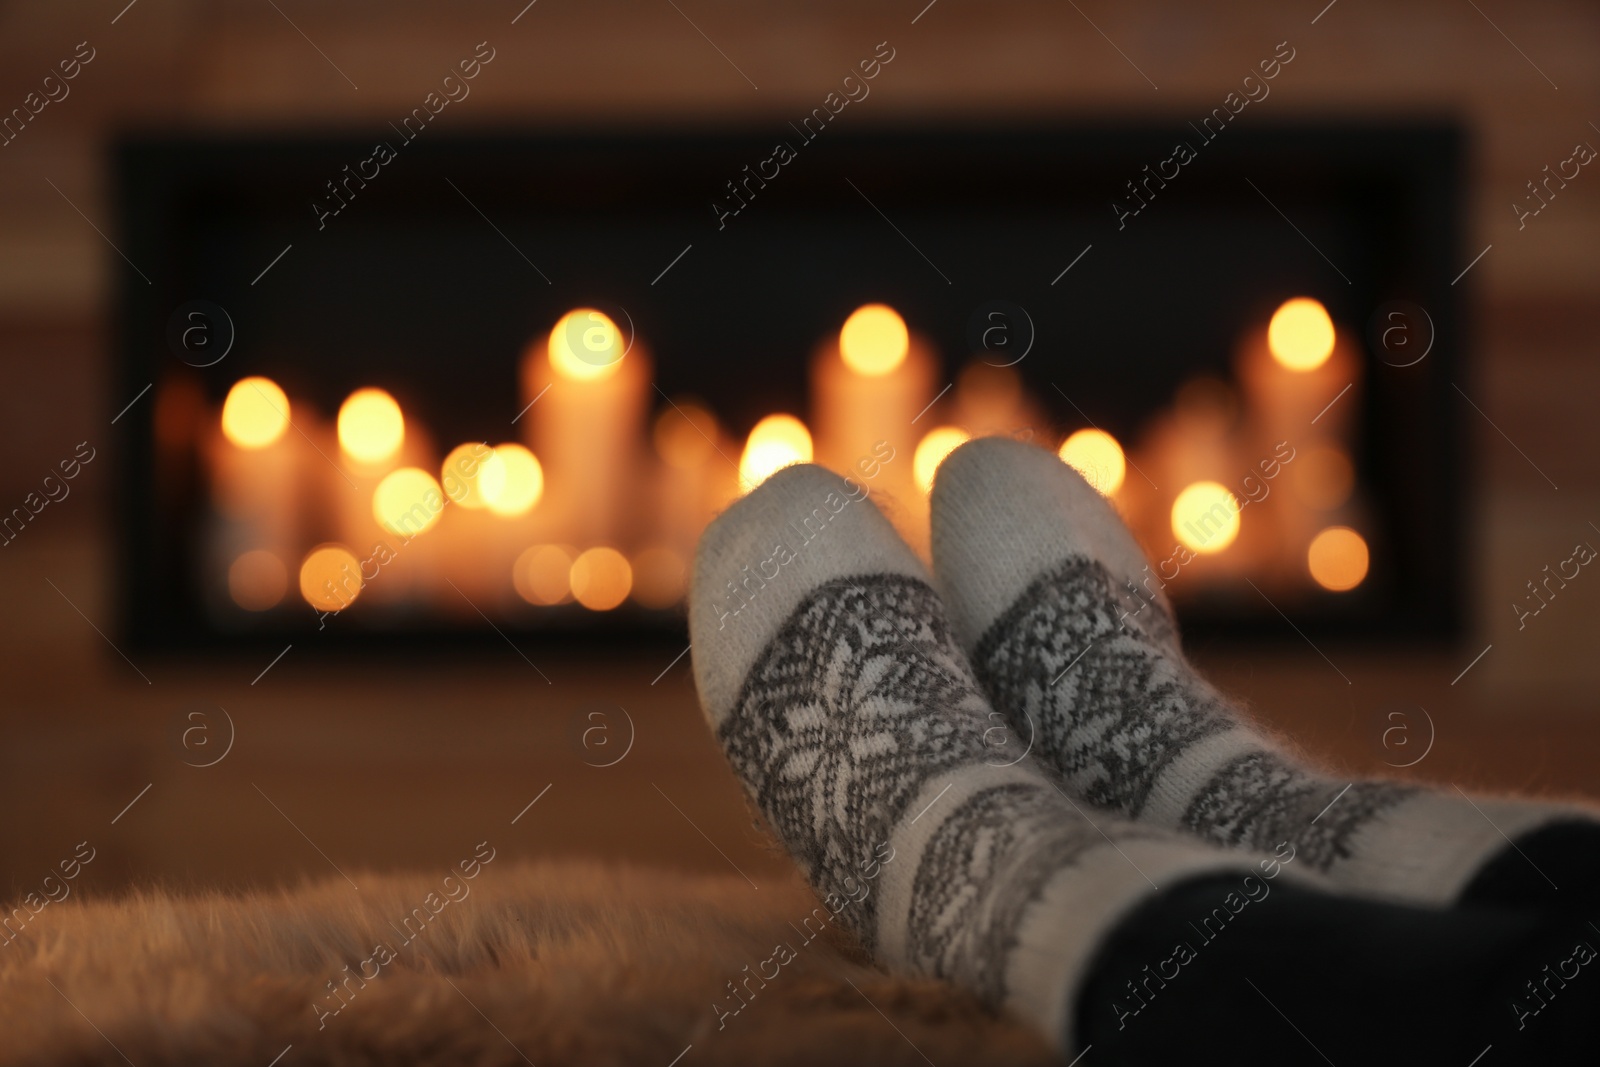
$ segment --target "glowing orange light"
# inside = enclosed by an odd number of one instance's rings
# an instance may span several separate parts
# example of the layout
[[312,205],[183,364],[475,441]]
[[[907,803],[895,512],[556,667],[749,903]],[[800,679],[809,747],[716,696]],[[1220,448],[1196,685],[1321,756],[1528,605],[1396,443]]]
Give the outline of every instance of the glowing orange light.
[[260,449],[278,440],[289,426],[289,402],[285,393],[270,379],[257,376],[242,379],[231,388],[224,402],[221,419],[222,432],[233,445],[244,449]]
[[934,429],[924,436],[915,449],[913,460],[913,475],[916,483],[923,493],[931,493],[937,468],[951,452],[969,439],[969,434],[957,427],[943,426]]
[[575,554],[572,549],[562,545],[546,544],[528,547],[517,558],[513,567],[513,584],[518,594],[529,603],[541,606],[557,605],[571,599],[570,573]]
[[628,560],[617,550],[607,547],[595,547],[585,551],[572,563],[569,575],[573,597],[583,606],[593,611],[605,611],[616,607],[626,599],[632,586],[632,572]]
[[678,402],[661,413],[654,425],[653,440],[657,452],[666,463],[678,469],[692,469],[708,461],[714,454],[718,429],[716,420],[706,409],[692,402]]
[[1241,524],[1240,506],[1235,496],[1225,487],[1215,481],[1202,481],[1190,485],[1180,492],[1171,509],[1171,526],[1174,534],[1182,544],[1195,551],[1204,554],[1218,553],[1227,548],[1237,537]]
[[287,589],[288,574],[284,563],[278,556],[267,550],[250,550],[237,557],[229,567],[228,576],[229,593],[236,605],[245,610],[255,612],[265,611],[280,603]]
[[391,471],[378,485],[373,494],[373,514],[378,523],[389,531],[409,538],[421,533],[437,523],[445,505],[445,499],[438,483],[424,470],[412,466]]
[[492,493],[485,489],[485,499],[490,510],[499,515],[510,516],[523,514],[531,510],[542,496],[544,485],[543,469],[535,455],[521,444],[507,443],[495,446],[494,457],[504,472],[500,487]]
[[482,443],[467,443],[458,446],[449,453],[441,466],[441,486],[451,501],[469,509],[481,509],[489,506],[488,498],[498,496],[503,489],[506,479],[505,464],[493,449]]
[[1353,465],[1345,453],[1334,447],[1323,447],[1309,450],[1295,462],[1298,469],[1290,482],[1300,499],[1310,507],[1325,510],[1336,508],[1348,500],[1354,488],[1355,476]]
[[341,448],[347,455],[364,464],[377,464],[388,460],[398,452],[404,440],[405,430],[404,419],[399,405],[388,392],[376,388],[363,388],[352,393],[341,406],[337,419],[337,434]]
[[363,586],[359,560],[344,545],[328,544],[313,549],[303,560],[299,574],[299,585],[302,596],[309,605],[320,611],[338,611],[348,606],[359,594]]
[[843,361],[852,371],[865,376],[875,377],[889,374],[905,360],[909,344],[908,330],[902,317],[891,308],[882,304],[868,304],[852,312],[840,331],[840,350]]
[[1076,431],[1065,440],[1058,451],[1060,458],[1079,472],[1090,485],[1103,495],[1112,496],[1124,482],[1126,471],[1126,459],[1122,448],[1113,436],[1098,429],[1089,428]]
[[1335,330],[1330,317],[1322,304],[1314,299],[1299,296],[1285,302],[1273,315],[1268,327],[1268,345],[1273,356],[1283,367],[1302,372],[1311,371],[1322,365],[1331,355],[1335,341]]
[[603,379],[617,372],[626,353],[625,340],[615,323],[603,313],[590,308],[577,308],[563,315],[550,332],[547,347],[552,368],[562,377],[577,381],[590,381]]
[[774,414],[763,418],[751,431],[740,461],[740,474],[745,491],[755,487],[778,470],[794,464],[810,462],[813,456],[813,446],[810,433],[798,419],[786,414]]
[[1313,540],[1308,548],[1307,562],[1311,577],[1324,588],[1336,592],[1348,591],[1361,583],[1368,573],[1370,559],[1368,546],[1360,534],[1349,527],[1337,526],[1324,529]]

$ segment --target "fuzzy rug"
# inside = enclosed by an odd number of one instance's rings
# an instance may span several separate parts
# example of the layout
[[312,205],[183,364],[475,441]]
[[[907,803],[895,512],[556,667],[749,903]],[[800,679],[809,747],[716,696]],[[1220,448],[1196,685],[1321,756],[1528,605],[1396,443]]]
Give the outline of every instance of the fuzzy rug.
[[868,962],[797,879],[752,888],[746,881],[580,864],[516,866],[503,862],[436,876],[354,874],[358,890],[342,878],[271,893],[184,895],[148,889],[114,901],[52,903],[8,912],[21,931],[0,942],[0,1064],[268,1065],[440,1064],[515,1065],[896,1064],[1047,1064],[1053,1055],[1032,1033],[944,984],[888,976]]

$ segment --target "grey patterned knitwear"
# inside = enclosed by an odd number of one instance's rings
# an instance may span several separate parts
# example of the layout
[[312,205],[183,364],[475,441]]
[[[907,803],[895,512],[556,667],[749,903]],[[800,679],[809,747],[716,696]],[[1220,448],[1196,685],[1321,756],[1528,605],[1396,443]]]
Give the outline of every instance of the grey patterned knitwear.
[[824,901],[882,962],[893,968],[946,978],[1014,1011],[1068,1049],[1071,1007],[1091,955],[1120,918],[1163,885],[1189,875],[1252,870],[1256,860],[1102,814],[1090,815],[1068,798],[997,724],[960,650],[923,567],[859,487],[813,465],[783,469],[711,524],[699,546],[689,604],[694,670],[704,709],[739,779]]
[[1074,797],[1143,823],[1188,831],[1218,845],[1263,848],[1287,840],[1337,887],[1400,901],[1435,905],[1452,902],[1483,864],[1519,835],[1553,822],[1593,815],[1575,807],[1481,798],[1380,781],[1350,782],[1317,772],[1290,755],[1232,706],[1190,666],[1181,653],[1170,608],[1134,539],[1106,500],[1052,453],[1004,438],[970,441],[946,458],[937,475],[932,507],[934,565],[958,634],[993,705],[1026,737],[1038,733],[1034,751]]

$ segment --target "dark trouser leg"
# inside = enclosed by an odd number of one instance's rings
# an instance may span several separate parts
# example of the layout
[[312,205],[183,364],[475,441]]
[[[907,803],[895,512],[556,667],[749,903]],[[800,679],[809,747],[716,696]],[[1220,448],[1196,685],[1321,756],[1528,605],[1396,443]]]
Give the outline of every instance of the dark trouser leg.
[[1477,905],[1435,911],[1347,898],[1284,884],[1217,876],[1172,887],[1121,922],[1102,949],[1076,1005],[1078,1044],[1068,1058],[1091,1046],[1083,1067],[1129,1064],[1231,1063],[1450,1064],[1466,1067],[1488,1048],[1478,1067],[1526,1063],[1583,1063],[1600,1054],[1600,982],[1600,934],[1580,919]]

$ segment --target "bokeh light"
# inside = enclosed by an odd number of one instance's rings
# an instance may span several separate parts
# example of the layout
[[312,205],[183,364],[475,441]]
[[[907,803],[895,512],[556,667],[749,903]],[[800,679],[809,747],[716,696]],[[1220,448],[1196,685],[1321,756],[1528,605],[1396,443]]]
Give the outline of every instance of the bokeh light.
[[283,598],[287,590],[288,574],[286,565],[278,556],[267,550],[258,549],[245,552],[234,560],[228,570],[228,585],[230,596],[237,606],[250,612],[262,612],[276,606]]
[[437,524],[445,504],[445,499],[439,485],[428,472],[416,467],[404,467],[391,472],[379,483],[373,494],[373,516],[384,529],[408,538],[415,536]]
[[632,561],[633,579],[633,598],[642,606],[656,610],[664,610],[677,604],[682,598],[686,588],[687,566],[683,557],[671,548],[657,546],[645,549],[636,555]]
[[513,584],[519,596],[529,603],[540,606],[549,606],[563,603],[571,599],[570,570],[577,553],[567,546],[552,544],[533,545],[519,554],[513,566]]
[[231,388],[224,401],[221,419],[222,432],[230,443],[244,449],[261,449],[278,440],[289,426],[289,401],[283,390],[267,377],[252,376],[242,379]]
[[617,371],[626,352],[625,339],[613,320],[603,313],[591,308],[579,308],[568,312],[553,327],[548,337],[547,348],[552,369],[559,375],[572,381],[595,381],[609,377]]
[[1075,431],[1062,444],[1058,452],[1061,459],[1079,472],[1087,482],[1103,495],[1110,496],[1120,488],[1126,476],[1126,459],[1123,449],[1112,435],[1099,429],[1088,428]]
[[396,455],[404,442],[405,430],[404,419],[399,405],[389,393],[379,388],[363,388],[352,393],[341,405],[337,419],[337,435],[343,453],[364,464],[379,464]]
[[1174,534],[1183,545],[1201,554],[1211,554],[1223,551],[1236,539],[1241,525],[1240,505],[1234,494],[1221,484],[1213,481],[1202,481],[1190,485],[1180,492],[1171,509],[1171,526]]
[[632,569],[626,557],[613,548],[601,546],[587,549],[573,561],[569,573],[572,595],[583,606],[594,611],[605,611],[616,607],[626,599],[632,587]]
[[476,510],[488,507],[488,498],[498,496],[504,488],[506,477],[506,466],[496,451],[479,442],[470,442],[458,446],[449,453],[441,466],[440,483],[445,494],[453,502],[465,508]]
[[959,427],[941,426],[932,430],[923,437],[916,447],[913,458],[913,476],[918,487],[924,494],[931,493],[937,468],[951,452],[969,439],[970,435]]
[[312,607],[320,611],[338,611],[349,605],[359,594],[363,586],[359,560],[348,548],[337,544],[326,544],[313,549],[302,561],[299,574],[299,585],[302,597]]
[[485,486],[485,498],[489,509],[497,515],[512,516],[524,514],[533,508],[542,496],[544,485],[543,469],[535,455],[521,444],[506,443],[494,447],[494,457],[504,472],[499,489],[491,493]]
[[774,414],[763,418],[750,432],[739,466],[743,489],[747,491],[761,483],[778,470],[794,464],[810,462],[813,457],[813,445],[810,433],[801,421],[787,414]]
[[1270,320],[1268,331],[1268,345],[1273,356],[1281,365],[1295,371],[1306,372],[1321,366],[1331,354],[1335,343],[1335,330],[1330,317],[1321,303],[1312,298],[1298,297],[1287,301],[1279,307]]
[[874,377],[887,375],[902,363],[908,351],[909,337],[905,322],[896,311],[884,304],[869,304],[859,308],[849,316],[840,331],[840,350],[843,361],[852,371],[865,376]]
[[1355,474],[1352,462],[1342,450],[1332,447],[1320,447],[1307,450],[1294,461],[1295,467],[1289,482],[1300,501],[1314,509],[1327,510],[1339,507],[1351,497],[1355,483]]
[[1368,573],[1370,558],[1367,543],[1358,532],[1348,527],[1334,526],[1323,530],[1312,540],[1307,553],[1308,568],[1313,579],[1321,586],[1330,591],[1341,592],[1353,589],[1363,581]]
[[664,462],[677,469],[690,469],[703,465],[715,454],[718,425],[714,416],[702,406],[691,401],[678,401],[660,413],[654,425],[653,438],[655,449]]

